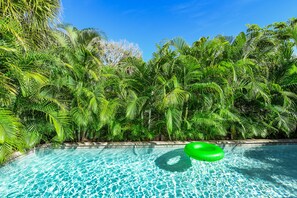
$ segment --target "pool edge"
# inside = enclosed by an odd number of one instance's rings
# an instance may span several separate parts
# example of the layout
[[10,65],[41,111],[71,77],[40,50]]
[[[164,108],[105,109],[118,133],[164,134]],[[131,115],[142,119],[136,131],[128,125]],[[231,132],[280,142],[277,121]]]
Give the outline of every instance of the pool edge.
[[[71,143],[67,142],[57,146],[49,143],[39,145],[23,153],[18,151],[13,153],[6,162],[0,165],[0,167],[5,165],[21,157],[29,154],[35,152],[35,150],[47,148],[69,149],[74,148],[110,148],[131,146],[134,147],[140,146],[157,147],[165,147],[178,146],[178,145],[182,146],[193,141],[152,141],[142,142],[137,142],[79,142]],[[207,142],[222,145],[234,145],[238,146],[243,145],[251,145],[251,146],[255,145],[259,146],[264,145],[289,144],[297,144],[297,139],[248,139],[246,140],[212,140],[204,141],[202,142]],[[201,140],[197,140],[198,143],[203,141]]]

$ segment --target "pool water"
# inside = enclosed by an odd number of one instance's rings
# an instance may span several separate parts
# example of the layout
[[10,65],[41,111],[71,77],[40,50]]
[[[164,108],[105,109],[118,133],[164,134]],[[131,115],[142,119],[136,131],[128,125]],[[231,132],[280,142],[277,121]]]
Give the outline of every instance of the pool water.
[[216,162],[206,162],[190,159],[183,153],[183,146],[161,147],[139,147],[72,149],[41,149],[18,159],[0,168],[0,197],[130,197],[258,197],[297,197],[297,145],[254,146],[223,146],[225,153],[225,158]]

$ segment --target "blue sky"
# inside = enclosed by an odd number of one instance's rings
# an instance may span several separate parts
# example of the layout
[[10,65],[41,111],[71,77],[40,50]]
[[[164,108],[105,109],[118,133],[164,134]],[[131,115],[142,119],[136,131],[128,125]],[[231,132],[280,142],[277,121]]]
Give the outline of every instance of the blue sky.
[[240,32],[246,30],[246,24],[256,24],[263,26],[273,23],[273,22],[286,21],[290,18],[297,17],[297,0],[62,0],[62,22],[69,23],[81,29],[84,28],[92,27],[104,32],[110,40],[118,40],[125,39],[130,42],[137,43],[143,52],[144,60],[149,60],[156,49],[156,44],[168,39],[176,37],[182,37],[190,44],[202,36],[208,36],[212,37],[220,34],[228,36],[235,36]]

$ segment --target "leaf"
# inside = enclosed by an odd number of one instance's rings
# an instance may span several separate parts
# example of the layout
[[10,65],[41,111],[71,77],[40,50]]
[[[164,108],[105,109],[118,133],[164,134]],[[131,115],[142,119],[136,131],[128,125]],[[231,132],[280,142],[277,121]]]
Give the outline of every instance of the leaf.
[[190,86],[194,90],[204,90],[209,93],[211,93],[212,90],[214,90],[219,94],[220,102],[221,106],[224,106],[225,104],[225,100],[223,90],[221,88],[218,84],[214,82],[209,82],[211,83],[196,83]]
[[18,138],[20,134],[20,129],[22,126],[22,125],[19,119],[14,116],[11,111],[4,109],[0,108],[0,136],[1,144],[5,143],[5,142],[11,145],[14,145],[16,141],[17,142],[18,142]]
[[169,138],[169,140],[171,140],[171,136],[173,129],[173,122],[172,113],[171,109],[168,109],[165,114],[166,121],[166,125]]
[[[182,112],[177,109],[173,108],[169,108],[165,113],[166,126],[169,138],[171,141],[171,135],[177,135],[176,134],[179,130],[180,132],[181,127],[182,117]],[[173,133],[174,131],[174,134]]]
[[170,92],[163,98],[163,102],[162,105],[164,108],[178,106],[182,105],[183,103],[187,101],[189,97],[189,93],[188,92],[183,90],[179,88],[175,88],[174,90]]

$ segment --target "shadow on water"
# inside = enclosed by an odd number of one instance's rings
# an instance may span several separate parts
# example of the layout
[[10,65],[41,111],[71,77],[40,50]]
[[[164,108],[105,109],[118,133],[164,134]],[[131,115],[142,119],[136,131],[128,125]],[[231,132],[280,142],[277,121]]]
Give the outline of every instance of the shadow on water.
[[283,145],[273,146],[263,146],[248,150],[244,152],[244,156],[250,159],[259,161],[260,163],[264,163],[265,165],[260,167],[244,167],[246,168],[230,167],[230,168],[248,177],[255,178],[259,178],[259,179],[268,181],[282,186],[289,190],[297,192],[297,187],[288,186],[283,184],[284,183],[279,182],[277,178],[285,177],[289,180],[297,180],[297,145]]
[[166,153],[156,159],[155,162],[156,166],[157,166],[161,169],[172,172],[183,172],[190,168],[192,166],[191,159],[185,154],[183,149],[177,149]]
[[133,154],[137,156],[145,155],[147,154],[151,154],[153,151],[155,146],[154,145],[144,146],[137,147],[135,144],[133,147]]
[[53,153],[54,153],[54,149],[50,148],[40,148],[35,150],[35,155],[39,157],[43,157],[47,155],[49,155]]

